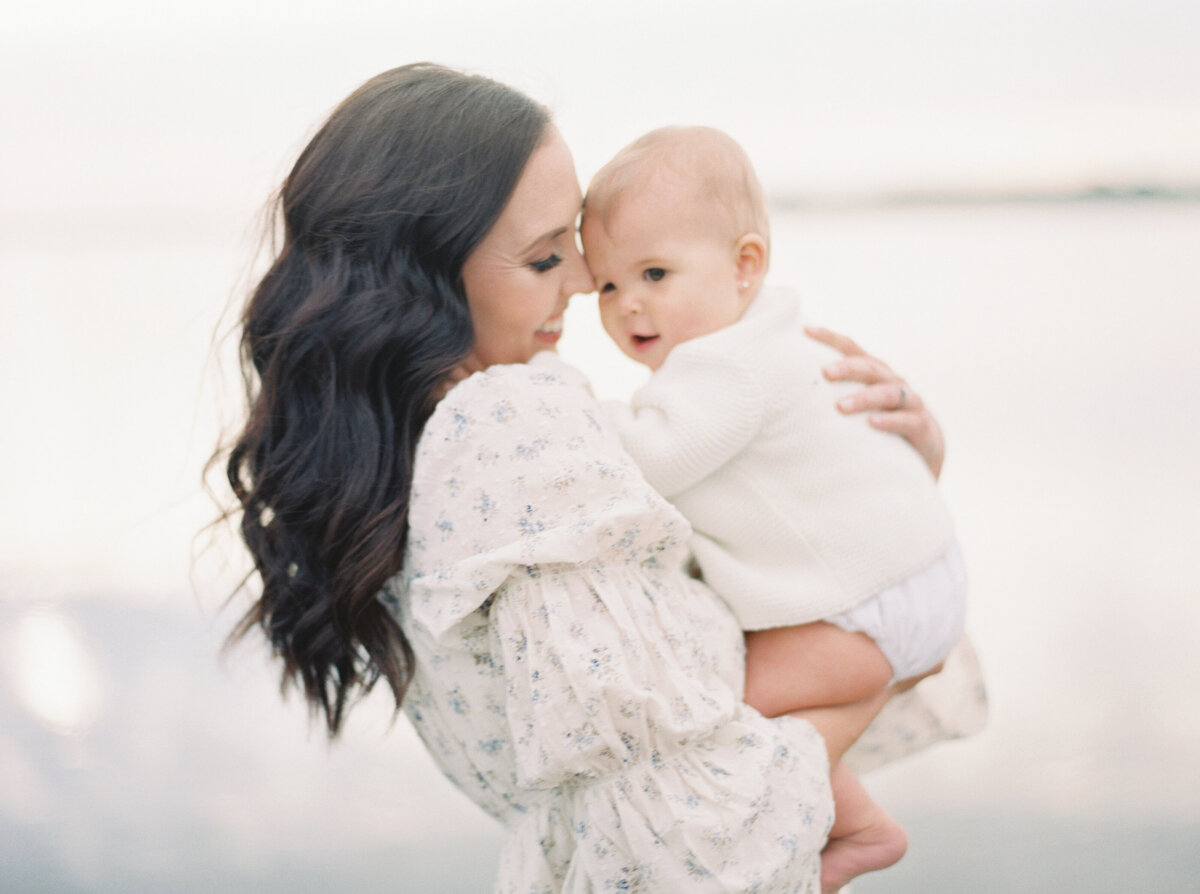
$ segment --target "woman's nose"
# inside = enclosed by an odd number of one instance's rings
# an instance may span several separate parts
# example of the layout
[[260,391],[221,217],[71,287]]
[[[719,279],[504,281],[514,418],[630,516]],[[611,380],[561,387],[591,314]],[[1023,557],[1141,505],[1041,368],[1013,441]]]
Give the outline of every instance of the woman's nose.
[[596,290],[595,282],[586,264],[582,254],[576,249],[572,249],[570,255],[565,261],[569,266],[568,274],[564,279],[564,289],[568,294],[589,293]]

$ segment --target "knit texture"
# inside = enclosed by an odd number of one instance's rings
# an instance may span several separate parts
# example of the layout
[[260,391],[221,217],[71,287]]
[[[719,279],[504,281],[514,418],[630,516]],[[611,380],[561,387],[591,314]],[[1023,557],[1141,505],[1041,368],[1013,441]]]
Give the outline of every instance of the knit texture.
[[745,630],[807,623],[848,609],[930,564],[947,550],[953,536],[952,522],[929,469],[901,437],[870,428],[865,413],[845,416],[835,409],[837,399],[862,387],[859,383],[829,383],[820,369],[841,355],[804,334],[798,299],[789,290],[764,288],[741,320],[731,326],[679,345],[628,405],[605,403],[605,410],[651,485],[673,502],[693,525],[692,547],[706,581],[727,601]]

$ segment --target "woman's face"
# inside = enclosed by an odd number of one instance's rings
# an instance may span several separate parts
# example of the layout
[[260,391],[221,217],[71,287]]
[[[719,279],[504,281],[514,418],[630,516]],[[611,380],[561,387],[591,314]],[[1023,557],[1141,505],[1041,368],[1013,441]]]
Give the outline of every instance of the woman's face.
[[476,339],[468,368],[481,368],[496,364],[526,362],[541,350],[553,349],[561,336],[563,315],[572,294],[594,291],[594,284],[577,246],[576,227],[583,200],[570,152],[556,129],[551,125],[538,148],[534,151],[510,199],[495,224],[464,263],[462,275]]

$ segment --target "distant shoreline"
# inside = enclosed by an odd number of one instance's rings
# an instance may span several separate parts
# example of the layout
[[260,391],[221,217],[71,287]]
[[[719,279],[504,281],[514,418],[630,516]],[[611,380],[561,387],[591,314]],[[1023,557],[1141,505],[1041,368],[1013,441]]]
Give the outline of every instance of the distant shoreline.
[[[200,206],[166,203],[119,207],[95,206],[0,209],[0,242],[8,243],[3,247],[62,244],[65,240],[86,240],[92,247],[132,241],[163,244],[206,243],[227,248],[253,241],[259,219],[249,212],[218,206]],[[1053,187],[1024,189],[1005,187],[930,188],[868,192],[843,191],[824,193],[803,190],[775,192],[767,196],[771,213],[848,212],[929,207],[949,208],[1054,205],[1189,205],[1200,204],[1200,184],[1169,186],[1147,183],[1127,185],[1096,185],[1084,187]]]
[[1122,203],[1200,203],[1200,184],[1183,186],[1165,186],[1153,184],[1138,184],[1118,186],[1101,184],[1082,188],[1012,189],[930,189],[906,191],[889,191],[862,195],[848,194],[782,193],[769,196],[770,209],[781,212],[814,210],[931,206],[1030,204]]

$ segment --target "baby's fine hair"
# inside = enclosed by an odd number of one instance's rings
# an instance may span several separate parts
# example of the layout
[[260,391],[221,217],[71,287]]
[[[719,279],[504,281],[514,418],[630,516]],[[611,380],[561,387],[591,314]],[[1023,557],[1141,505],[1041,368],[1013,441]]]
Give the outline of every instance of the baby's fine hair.
[[758,233],[769,245],[769,223],[761,186],[749,158],[741,146],[727,134],[714,128],[701,126],[667,126],[650,131],[621,150],[595,174],[589,186],[585,204],[587,213],[597,213],[602,220],[615,211],[624,195],[644,184],[647,179],[674,175],[680,188],[694,190],[693,200],[721,209],[729,226],[731,239],[749,233]]

